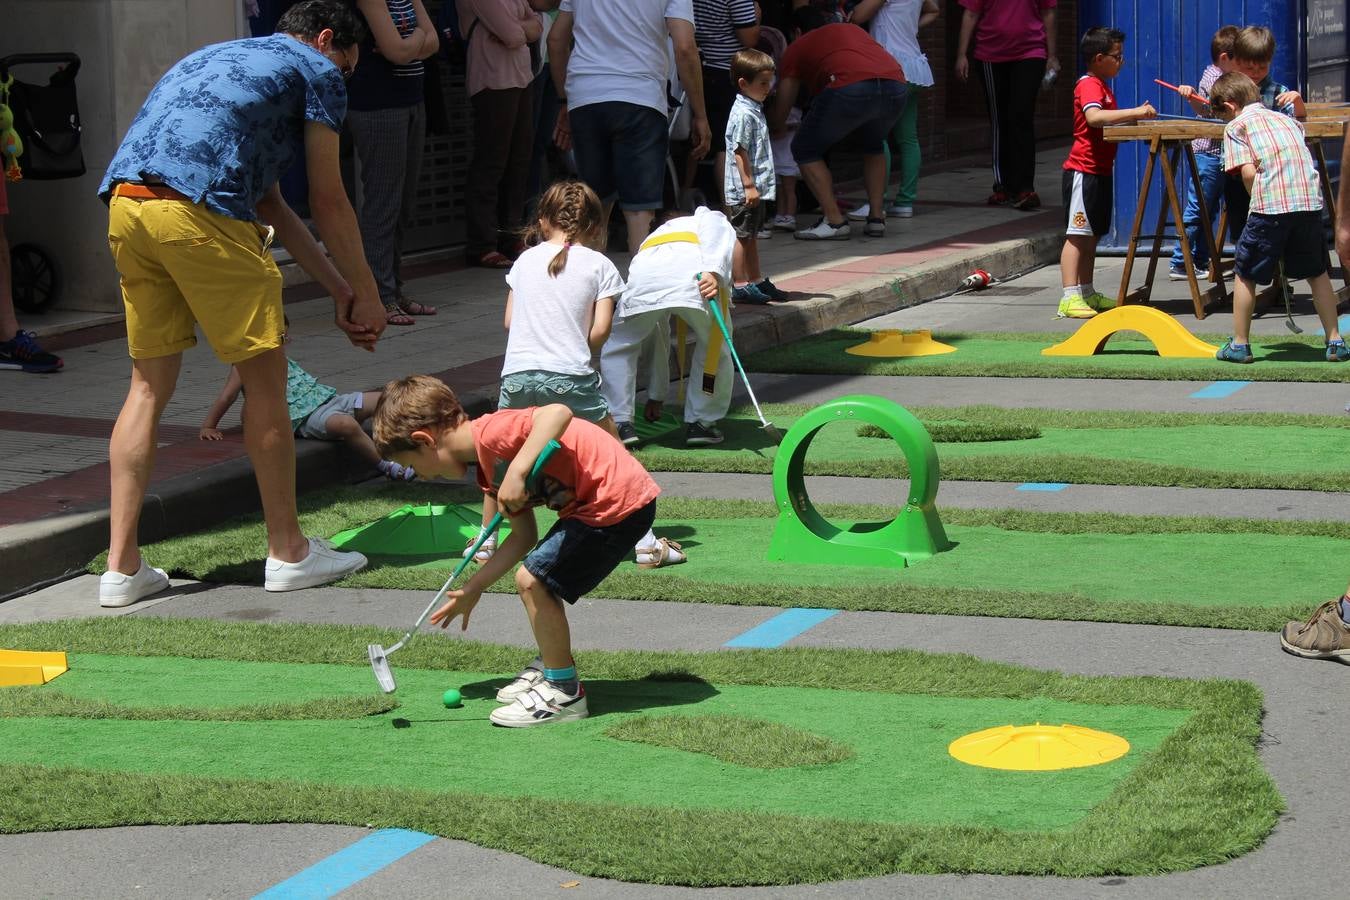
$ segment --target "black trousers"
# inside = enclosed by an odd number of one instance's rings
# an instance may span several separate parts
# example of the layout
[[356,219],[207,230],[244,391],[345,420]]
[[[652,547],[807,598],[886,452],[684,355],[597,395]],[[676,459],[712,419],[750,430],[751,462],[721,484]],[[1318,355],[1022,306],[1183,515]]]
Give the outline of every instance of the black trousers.
[[1022,192],[1035,190],[1035,105],[1046,63],[1045,59],[1030,59],[1010,62],[993,63],[985,62],[978,64],[984,85],[993,139],[993,190],[1005,192],[1014,198]]

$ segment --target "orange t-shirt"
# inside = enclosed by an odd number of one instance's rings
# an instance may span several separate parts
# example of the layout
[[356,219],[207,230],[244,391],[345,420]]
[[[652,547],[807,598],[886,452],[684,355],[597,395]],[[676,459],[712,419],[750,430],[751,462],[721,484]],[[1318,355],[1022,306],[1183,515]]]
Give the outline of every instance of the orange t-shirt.
[[[542,494],[531,494],[530,506],[543,505],[558,512],[560,518],[575,518],[588,525],[602,527],[613,526],[653,501],[661,490],[646,470],[619,441],[598,425],[574,417],[560,438],[561,450],[555,452],[544,466]],[[533,408],[500,410],[470,422],[478,459],[477,481],[484,493],[494,497],[508,466],[531,433]]]

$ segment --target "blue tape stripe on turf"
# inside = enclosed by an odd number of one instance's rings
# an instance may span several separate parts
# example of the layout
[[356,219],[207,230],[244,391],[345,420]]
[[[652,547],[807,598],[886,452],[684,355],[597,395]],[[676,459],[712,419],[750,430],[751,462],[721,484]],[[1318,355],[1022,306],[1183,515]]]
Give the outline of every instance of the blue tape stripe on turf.
[[1192,399],[1221,399],[1230,396],[1251,383],[1247,381],[1217,381],[1189,395]]
[[[1350,329],[1350,314],[1339,316],[1338,323],[1338,329],[1341,333],[1343,338]],[[1326,335],[1324,329],[1319,328],[1315,333],[1320,336]]]
[[1062,491],[1070,485],[1066,483],[1024,483],[1017,486],[1016,490],[1023,491],[1032,491],[1053,492]]
[[373,874],[434,839],[433,835],[402,829],[382,829],[337,852],[282,882],[256,895],[255,900],[318,900],[332,897]]
[[780,646],[818,624],[838,614],[839,610],[819,609],[791,608],[732,639],[724,644],[725,647],[740,648],[768,648]]

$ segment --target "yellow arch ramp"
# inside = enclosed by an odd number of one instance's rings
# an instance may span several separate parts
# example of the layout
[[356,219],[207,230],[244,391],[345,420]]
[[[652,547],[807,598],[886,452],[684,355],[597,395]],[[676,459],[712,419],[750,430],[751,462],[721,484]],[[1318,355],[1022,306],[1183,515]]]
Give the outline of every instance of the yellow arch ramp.
[[1091,356],[1100,353],[1109,338],[1117,332],[1126,330],[1139,332],[1152,342],[1161,357],[1182,358],[1213,358],[1220,348],[1197,338],[1172,316],[1147,305],[1127,305],[1111,309],[1090,319],[1065,341],[1042,350],[1042,356]]

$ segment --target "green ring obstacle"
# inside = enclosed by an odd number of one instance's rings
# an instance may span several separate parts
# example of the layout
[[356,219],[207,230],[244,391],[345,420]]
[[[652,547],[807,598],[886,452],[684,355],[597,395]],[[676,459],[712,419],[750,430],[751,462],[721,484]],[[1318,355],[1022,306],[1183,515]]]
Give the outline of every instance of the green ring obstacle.
[[[850,395],[827,402],[798,419],[785,436],[775,458],[773,477],[774,500],[780,511],[767,558],[812,563],[902,568],[915,561],[951,548],[934,503],[939,483],[939,462],[931,437],[918,419],[895,402],[871,395]],[[910,471],[910,487],[904,509],[889,522],[831,524],[811,504],[804,484],[804,462],[812,440],[821,429],[834,422],[863,423],[881,428],[901,447]]]

